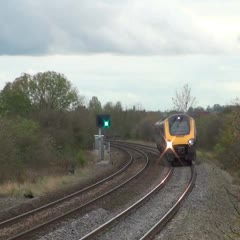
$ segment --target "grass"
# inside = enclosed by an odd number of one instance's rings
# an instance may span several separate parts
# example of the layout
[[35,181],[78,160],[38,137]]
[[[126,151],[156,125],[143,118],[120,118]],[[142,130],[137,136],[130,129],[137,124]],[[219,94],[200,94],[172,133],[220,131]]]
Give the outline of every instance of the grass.
[[212,162],[217,163],[217,161],[213,152],[198,150],[197,151],[197,157],[200,157],[198,158],[203,159],[208,162]]
[[[223,167],[221,163],[219,162],[214,153],[209,151],[204,151],[201,150],[197,151],[197,157],[201,159],[199,160],[203,160],[203,161],[213,165],[217,166],[222,169],[223,169]],[[240,170],[235,168],[231,168],[233,169],[224,169],[224,171],[228,172],[233,178],[233,184],[235,184],[240,185]]]
[[23,183],[10,182],[2,184],[0,188],[1,195],[6,196],[20,196],[29,195],[31,192],[34,197],[39,196],[45,193],[54,191],[54,190],[63,188],[64,187],[77,183],[84,175],[85,171],[86,172],[86,169],[81,170],[77,170],[75,175],[64,175],[50,176],[46,176],[40,177],[33,183],[30,181],[26,181]]
[[[75,174],[57,174],[41,176],[38,177],[34,176],[34,179],[28,178],[23,183],[13,182],[7,182],[0,185],[0,196],[23,196],[34,197],[42,195],[42,194],[50,192],[70,186],[74,185],[82,179],[90,175],[93,163],[93,155],[89,152],[86,157],[86,163],[84,167],[80,167],[76,169]],[[29,172],[28,176],[35,175]]]

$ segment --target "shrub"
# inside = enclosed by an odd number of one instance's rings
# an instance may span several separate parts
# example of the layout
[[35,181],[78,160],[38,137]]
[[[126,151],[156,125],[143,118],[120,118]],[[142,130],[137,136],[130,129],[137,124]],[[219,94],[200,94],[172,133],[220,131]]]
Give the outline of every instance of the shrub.
[[15,180],[19,182],[24,182],[27,176],[26,172],[29,170],[37,170],[40,174],[42,169],[47,168],[56,161],[56,152],[52,145],[49,137],[45,134],[41,133],[40,128],[38,124],[32,120],[29,120],[19,117],[14,119],[0,118],[0,143],[1,147],[0,158],[0,162],[1,166],[0,171],[0,181],[3,182]]
[[240,131],[239,127],[240,123],[240,109],[238,108],[233,108],[233,111],[227,114],[226,115],[224,119],[225,119],[225,124],[220,134],[218,143],[216,144],[215,148],[215,152],[216,152],[219,159],[225,169],[238,169],[240,166],[240,151],[239,147],[240,143]]
[[84,157],[83,151],[80,149],[77,154],[77,162],[82,168],[86,163],[86,161]]
[[23,192],[24,197],[29,198],[34,198],[34,195],[31,189],[25,189],[24,194]]
[[211,115],[203,116],[196,119],[197,137],[198,139],[197,146],[202,149],[209,150],[213,150],[215,145],[217,144],[219,140],[219,136],[221,132],[220,129],[223,128],[224,121],[223,117],[219,114],[217,115],[213,114]]

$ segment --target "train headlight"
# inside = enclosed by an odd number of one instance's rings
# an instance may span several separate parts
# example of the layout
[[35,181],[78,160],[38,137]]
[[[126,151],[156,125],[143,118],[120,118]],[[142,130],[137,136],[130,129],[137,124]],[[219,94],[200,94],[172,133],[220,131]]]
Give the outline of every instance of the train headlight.
[[166,149],[172,149],[172,141],[166,141]]
[[195,142],[195,140],[193,139],[189,139],[188,143],[189,143],[190,146],[193,146]]

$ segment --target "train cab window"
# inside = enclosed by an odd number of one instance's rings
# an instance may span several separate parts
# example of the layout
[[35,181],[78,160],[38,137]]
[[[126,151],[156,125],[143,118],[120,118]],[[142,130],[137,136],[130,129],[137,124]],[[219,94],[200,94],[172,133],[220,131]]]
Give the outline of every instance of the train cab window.
[[190,126],[189,119],[186,117],[174,117],[176,118],[169,119],[169,126],[170,134],[173,135],[186,135],[190,133]]

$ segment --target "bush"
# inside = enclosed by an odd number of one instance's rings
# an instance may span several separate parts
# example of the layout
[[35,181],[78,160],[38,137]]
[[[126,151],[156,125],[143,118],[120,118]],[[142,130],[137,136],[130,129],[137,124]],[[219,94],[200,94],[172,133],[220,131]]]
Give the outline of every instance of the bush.
[[83,151],[81,149],[78,151],[77,158],[77,162],[82,168],[86,163],[86,161],[84,157]]
[[214,115],[216,114],[210,114],[212,115],[203,116],[196,119],[197,137],[197,146],[202,149],[207,150],[213,150],[215,145],[218,143],[219,139],[220,131],[224,124],[224,120],[222,116],[220,114]]
[[29,120],[19,117],[14,119],[0,118],[0,143],[1,147],[0,158],[0,162],[1,166],[0,171],[0,181],[3,182],[15,180],[19,182],[23,182],[27,176],[26,172],[29,170],[37,170],[40,175],[42,169],[48,169],[50,164],[56,163],[56,151],[52,145],[51,140],[46,134],[41,133],[40,128],[38,124],[32,120]]
[[225,124],[220,134],[218,143],[216,144],[215,148],[215,152],[216,152],[219,159],[225,169],[238,169],[240,166],[240,148],[239,150],[240,142],[240,128],[239,130],[240,122],[240,109],[236,108],[231,112],[227,114],[224,118],[225,122]]
[[34,198],[34,195],[31,189],[25,189],[24,194],[23,192],[24,197],[29,198]]

